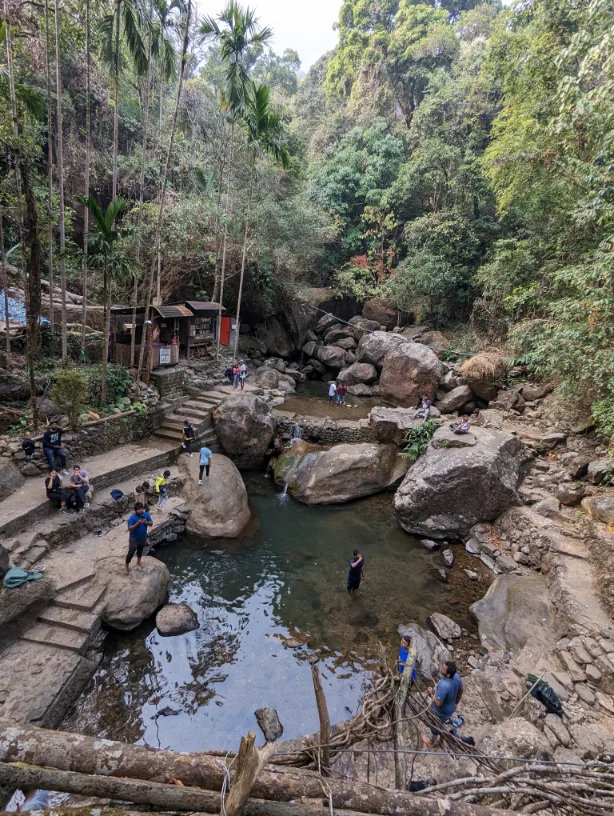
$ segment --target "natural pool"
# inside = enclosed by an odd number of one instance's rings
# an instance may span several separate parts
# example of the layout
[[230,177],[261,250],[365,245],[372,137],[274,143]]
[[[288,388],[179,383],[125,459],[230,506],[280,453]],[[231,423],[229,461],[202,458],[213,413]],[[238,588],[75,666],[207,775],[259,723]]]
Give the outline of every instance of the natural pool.
[[[396,652],[398,623],[414,620],[424,624],[432,611],[444,612],[469,629],[474,629],[466,613],[468,605],[485,591],[483,585],[452,581],[443,585],[434,575],[440,557],[426,552],[418,540],[405,534],[392,518],[390,493],[335,507],[306,507],[278,494],[270,481],[255,475],[246,479],[255,516],[244,538],[235,542],[179,542],[158,552],[171,571],[170,600],[187,602],[199,615],[201,629],[173,639],[160,637],[151,621],[130,633],[110,633],[105,643],[105,654],[100,669],[63,725],[67,730],[182,750],[237,748],[240,736],[255,726],[254,709],[269,706],[277,709],[288,739],[317,730],[318,724],[308,657],[313,651],[318,655],[332,722],[340,721],[356,710],[362,688],[374,667],[378,638]],[[363,550],[366,578],[359,596],[349,599],[345,590],[348,562],[354,547]],[[285,648],[284,641],[288,636],[310,645],[295,649]],[[459,557],[466,555],[461,548],[454,548]]]

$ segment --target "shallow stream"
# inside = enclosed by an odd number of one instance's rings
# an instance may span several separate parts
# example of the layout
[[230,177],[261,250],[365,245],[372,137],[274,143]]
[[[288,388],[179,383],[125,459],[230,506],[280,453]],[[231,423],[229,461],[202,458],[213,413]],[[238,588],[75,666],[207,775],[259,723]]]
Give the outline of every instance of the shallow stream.
[[[180,541],[157,552],[171,570],[170,600],[187,602],[200,616],[200,630],[175,638],[162,638],[150,621],[131,633],[109,633],[102,665],[64,724],[67,730],[181,750],[234,749],[247,730],[255,726],[254,709],[269,706],[278,710],[286,739],[318,730],[317,719],[308,654],[318,654],[332,722],[337,722],[355,712],[362,688],[374,668],[378,638],[395,654],[398,644],[397,625],[412,620],[425,624],[428,615],[437,610],[449,615],[468,630],[474,628],[467,614],[468,605],[484,593],[484,584],[460,582],[461,566],[453,568],[450,584],[442,584],[435,575],[441,556],[427,553],[418,540],[402,531],[392,517],[390,493],[335,507],[308,507],[278,494],[271,481],[255,475],[246,479],[255,517],[239,542],[210,542]],[[348,598],[345,588],[349,559],[355,547],[364,553],[366,578],[357,597]],[[307,645],[292,649],[283,644],[288,637]],[[464,549],[456,548],[457,559],[465,556]]]

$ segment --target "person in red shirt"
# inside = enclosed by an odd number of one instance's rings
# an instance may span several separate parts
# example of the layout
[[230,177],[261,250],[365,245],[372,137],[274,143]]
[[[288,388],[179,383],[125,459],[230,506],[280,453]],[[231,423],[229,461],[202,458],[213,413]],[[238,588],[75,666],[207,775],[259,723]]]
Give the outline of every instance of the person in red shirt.
[[345,401],[347,390],[347,386],[341,382],[337,387],[337,401],[339,405],[345,405]]

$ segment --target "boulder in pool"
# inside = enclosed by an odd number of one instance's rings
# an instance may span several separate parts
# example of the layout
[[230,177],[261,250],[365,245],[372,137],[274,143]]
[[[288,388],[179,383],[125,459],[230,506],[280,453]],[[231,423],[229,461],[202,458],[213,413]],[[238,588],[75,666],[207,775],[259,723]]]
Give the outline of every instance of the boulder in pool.
[[437,538],[466,538],[474,524],[492,521],[512,506],[521,504],[517,489],[531,458],[530,454],[518,438],[505,432],[484,428],[473,428],[476,445],[465,447],[428,447],[426,453],[411,466],[393,501],[394,513],[400,525],[409,533]]
[[349,386],[360,384],[371,385],[377,381],[378,375],[377,369],[371,364],[367,363],[358,363],[356,362],[339,372],[338,379]]
[[250,393],[243,392],[225,399],[212,414],[215,432],[224,452],[231,457],[238,467],[246,469],[260,469],[265,465],[266,453],[271,443],[276,427],[276,422],[266,401]]
[[418,673],[428,680],[439,678],[441,664],[450,659],[450,653],[441,640],[432,632],[414,622],[398,626],[399,635],[412,637],[416,646],[417,654],[416,666]]
[[179,465],[185,477],[183,492],[187,503],[191,510],[186,527],[187,532],[205,538],[237,538],[251,518],[246,487],[240,473],[234,463],[227,457],[221,454],[214,454],[209,478],[203,477],[203,485],[198,485],[199,467],[199,459],[197,454],[192,458],[183,457]]
[[199,622],[196,614],[186,603],[169,603],[162,608],[156,615],[156,628],[161,636],[177,636],[195,630],[199,628]]
[[155,613],[164,602],[170,577],[167,567],[158,559],[148,556],[142,557],[143,569],[136,568],[136,560],[133,560],[128,576],[123,572],[124,556],[112,556],[99,560],[96,564],[96,580],[106,588],[103,599],[104,607],[101,620],[109,627],[124,631],[132,630]]
[[341,503],[380,492],[397,483],[407,471],[408,459],[399,457],[397,446],[372,443],[338,444],[327,450],[296,455],[291,449],[278,458],[275,468],[275,482],[280,487],[288,486],[288,493],[297,500],[309,504],[332,504]]
[[443,367],[441,361],[431,349],[418,343],[405,343],[389,351],[383,360],[380,378],[380,388],[381,396],[395,405],[408,408],[415,406],[420,396],[426,394],[433,400],[440,380],[443,375]]

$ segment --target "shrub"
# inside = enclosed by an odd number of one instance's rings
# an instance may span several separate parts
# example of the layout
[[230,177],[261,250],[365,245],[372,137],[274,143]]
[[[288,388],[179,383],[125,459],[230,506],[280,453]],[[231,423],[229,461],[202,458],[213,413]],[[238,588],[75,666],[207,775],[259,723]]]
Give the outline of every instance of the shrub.
[[438,427],[438,423],[433,419],[428,419],[427,421],[409,431],[406,440],[406,444],[403,450],[398,455],[410,459],[412,463],[416,462],[419,457],[425,452],[432,437]]
[[50,394],[51,398],[68,417],[70,427],[75,431],[79,426],[79,419],[88,398],[88,383],[86,377],[78,370],[71,368],[65,368],[57,372]]

